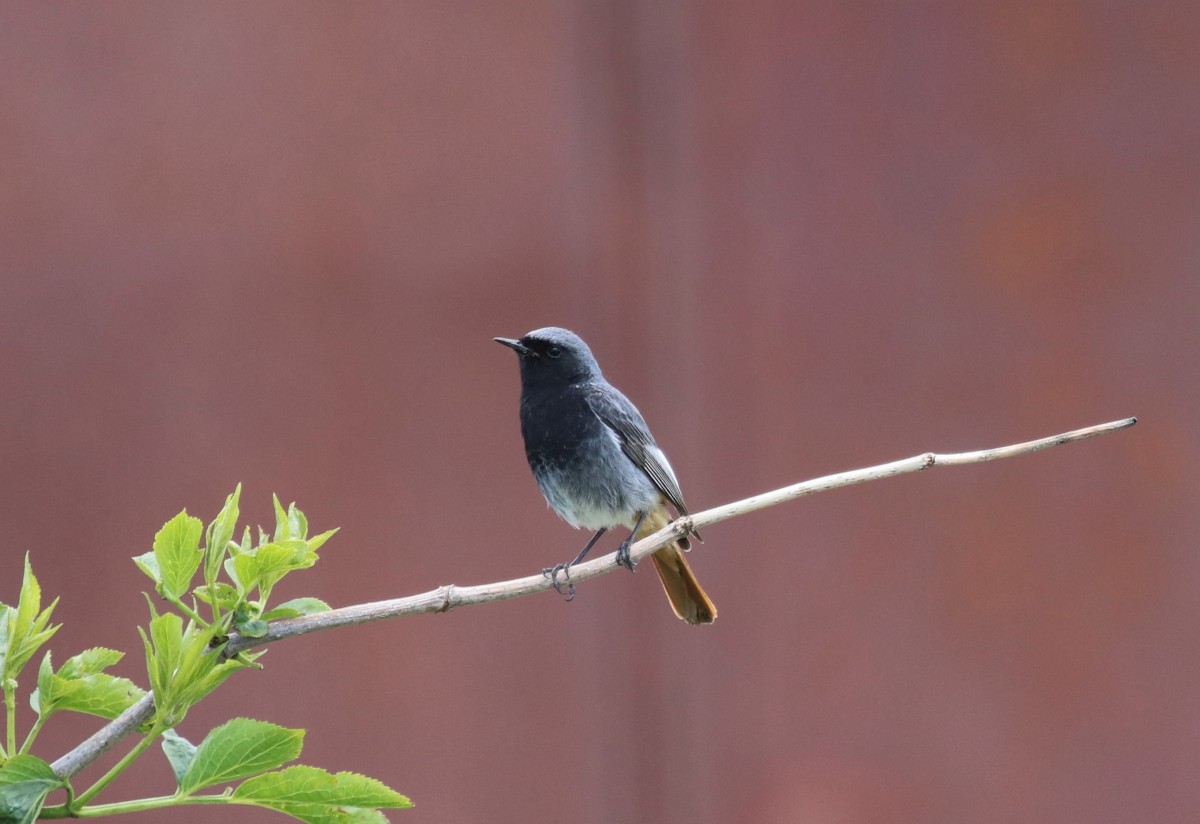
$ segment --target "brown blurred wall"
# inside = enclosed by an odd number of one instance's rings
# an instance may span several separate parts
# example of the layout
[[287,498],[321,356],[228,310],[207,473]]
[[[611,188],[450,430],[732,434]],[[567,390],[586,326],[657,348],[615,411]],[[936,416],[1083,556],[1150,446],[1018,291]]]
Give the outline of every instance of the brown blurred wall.
[[[418,803],[392,820],[439,822],[1192,822],[1200,815],[1197,623],[1197,323],[1200,306],[1200,7],[1193,3],[257,3],[8,4],[0,12],[0,597],[11,602],[27,550],[64,627],[51,643],[58,660],[95,644],[132,651],[121,671],[145,684],[135,625],[146,620],[145,581],[129,560],[180,507],[208,520],[238,480],[249,520],[268,522],[271,492],[300,503],[316,527],[342,526],[319,565],[283,588],[342,604],[525,575],[573,555],[584,540],[547,512],[522,460],[513,356],[489,341],[553,322],[590,340],[610,378],[640,404],[697,509],[809,477],[926,451],[981,448],[1136,414],[1136,430],[1011,461],[930,472],[806,499],[709,529],[692,563],[722,612],[714,628],[694,630],[674,620],[650,573],[606,575],[566,605],[552,595],[289,640],[190,714],[180,731],[193,738],[236,714],[309,729],[303,761],[376,775]],[[101,801],[169,791],[167,764],[154,752]],[[56,758],[96,723],[56,717],[42,738],[44,757]],[[282,820],[259,811],[232,810],[226,822]],[[189,809],[170,821],[208,821],[212,812]]]

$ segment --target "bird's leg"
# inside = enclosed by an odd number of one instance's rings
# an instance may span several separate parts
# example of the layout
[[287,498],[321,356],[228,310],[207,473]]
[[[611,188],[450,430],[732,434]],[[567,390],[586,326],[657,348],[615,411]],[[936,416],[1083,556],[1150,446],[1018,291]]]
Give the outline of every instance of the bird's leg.
[[616,562],[618,566],[622,566],[626,568],[631,572],[635,572],[636,564],[630,557],[630,546],[648,513],[644,511],[639,513],[637,520],[629,536],[618,548]]
[[557,578],[558,573],[563,573],[567,588],[566,593],[568,601],[573,600],[575,589],[569,574],[569,567],[580,563],[600,537],[606,532],[608,528],[600,528],[592,537],[574,559],[570,562],[542,569],[542,575],[550,579],[555,590],[560,594],[564,594],[562,586]]

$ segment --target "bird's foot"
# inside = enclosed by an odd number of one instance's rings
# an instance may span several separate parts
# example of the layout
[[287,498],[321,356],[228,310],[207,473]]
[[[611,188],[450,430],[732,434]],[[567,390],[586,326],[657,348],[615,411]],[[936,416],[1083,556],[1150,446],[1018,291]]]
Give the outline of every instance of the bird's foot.
[[[566,601],[572,601],[575,595],[575,588],[569,573],[569,564],[558,564],[553,567],[543,568],[542,573],[543,576],[550,579],[555,590],[561,595],[566,595]],[[563,573],[563,580],[561,583],[558,578],[559,573]]]
[[630,558],[630,547],[632,538],[623,542],[618,548],[616,561],[617,565],[628,569],[631,573],[636,572],[637,563]]

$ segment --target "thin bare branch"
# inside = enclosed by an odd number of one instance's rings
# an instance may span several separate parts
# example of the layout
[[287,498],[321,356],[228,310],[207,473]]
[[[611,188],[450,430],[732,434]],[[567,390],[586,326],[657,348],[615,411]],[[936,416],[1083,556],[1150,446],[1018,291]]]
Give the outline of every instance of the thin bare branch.
[[[1134,426],[1137,418],[1128,418],[1023,443],[970,452],[940,454],[929,452],[886,464],[821,477],[706,510],[681,519],[631,546],[629,555],[637,562],[682,534],[804,496],[935,467],[978,463],[1029,453]],[[287,638],[333,628],[425,613],[446,612],[459,607],[511,599],[550,590],[553,584],[546,576],[539,574],[505,581],[473,586],[444,585],[425,593],[407,597],[360,604],[311,615],[271,622],[266,634],[255,639],[232,634],[222,654],[228,656]],[[135,730],[153,715],[153,698],[148,695],[51,766],[62,778],[74,775]],[[571,568],[571,580],[575,585],[617,569],[615,552]]]

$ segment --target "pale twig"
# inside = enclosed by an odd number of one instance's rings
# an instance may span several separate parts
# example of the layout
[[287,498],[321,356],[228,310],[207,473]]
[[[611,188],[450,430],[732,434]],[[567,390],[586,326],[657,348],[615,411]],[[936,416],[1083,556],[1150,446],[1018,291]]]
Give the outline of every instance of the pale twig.
[[[682,534],[807,495],[935,467],[978,463],[1024,454],[1126,428],[1136,424],[1136,418],[1127,418],[1028,442],[972,452],[939,454],[930,452],[885,464],[821,477],[692,514],[631,545],[630,557],[637,562]],[[549,590],[554,586],[549,578],[539,574],[511,580],[472,586],[445,585],[425,593],[407,597],[355,605],[306,616],[272,621],[265,635],[253,638],[232,634],[222,654],[229,657],[246,650],[291,637],[344,626],[431,612],[445,612],[459,607],[511,599]],[[52,765],[58,775],[70,778],[119,741],[147,722],[153,714],[153,699],[148,695]],[[575,585],[617,569],[615,552],[570,568],[570,579]]]

